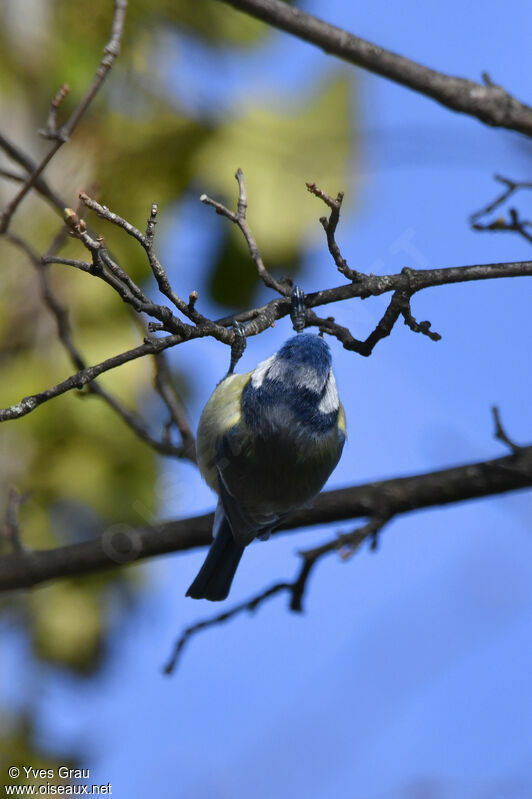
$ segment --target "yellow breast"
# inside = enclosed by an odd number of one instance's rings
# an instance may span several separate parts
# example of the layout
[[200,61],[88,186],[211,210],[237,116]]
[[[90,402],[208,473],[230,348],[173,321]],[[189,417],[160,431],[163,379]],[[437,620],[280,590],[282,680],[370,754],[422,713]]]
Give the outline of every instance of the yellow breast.
[[218,475],[215,460],[217,441],[229,430],[237,425],[241,418],[241,398],[243,389],[250,378],[250,373],[230,375],[220,382],[209,399],[201,415],[197,435],[197,449],[198,465],[201,473],[207,483],[214,491],[218,492]]

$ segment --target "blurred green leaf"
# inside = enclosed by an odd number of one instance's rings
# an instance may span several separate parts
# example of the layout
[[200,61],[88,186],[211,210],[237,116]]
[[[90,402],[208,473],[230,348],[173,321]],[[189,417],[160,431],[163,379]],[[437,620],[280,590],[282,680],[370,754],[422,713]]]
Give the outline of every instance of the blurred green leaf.
[[[235,10],[214,0],[159,0],[158,4],[159,12],[170,22],[194,34],[202,37],[213,45],[249,46],[257,43],[262,37],[271,33],[271,29],[263,23],[245,14]],[[140,0],[134,0],[134,5],[140,5]]]
[[[350,149],[350,118],[347,80],[341,78],[325,86],[322,90],[295,109],[269,110],[261,106],[253,106],[236,118],[231,118],[217,128],[198,151],[195,158],[197,178],[206,192],[233,208],[236,204],[237,186],[234,176],[237,167],[244,169],[248,198],[248,220],[267,267],[281,273],[294,271],[298,262],[303,236],[309,225],[316,222],[323,210],[305,190],[306,181],[315,182],[328,193],[335,193],[344,185]],[[227,236],[212,276],[211,287],[216,300],[230,306],[252,302],[252,289],[258,282],[242,236],[235,236],[234,232]]]
[[29,596],[30,623],[30,631],[36,653],[45,660],[69,667],[81,672],[90,672],[97,663],[101,655],[106,631],[102,592],[93,590],[97,587],[88,580],[75,582],[63,581],[46,586]]
[[[45,751],[42,745],[37,745],[36,740],[34,718],[27,712],[13,722],[5,712],[0,712],[0,784],[37,787],[47,782],[53,785],[66,785],[71,784],[69,780],[60,779],[57,775],[59,767],[76,768],[77,764],[70,752],[60,758]],[[36,772],[42,769],[53,772],[44,781],[42,777],[27,775],[23,768],[29,766]],[[20,773],[18,778],[12,777],[8,772],[9,767],[18,767]]]
[[[121,55],[100,94],[70,141],[47,168],[45,176],[70,206],[77,207],[79,189],[84,189],[143,230],[153,201],[160,205],[158,236],[191,185],[236,205],[237,186],[233,176],[238,165],[244,169],[248,188],[249,220],[268,267],[278,273],[297,271],[305,231],[324,210],[305,191],[305,181],[314,180],[331,193],[343,186],[349,151],[349,106],[346,81],[339,79],[318,90],[299,105],[274,103],[268,111],[253,98],[228,120],[188,118],[157,71],[163,47],[172,47],[174,31],[202,36],[205,47],[250,47],[269,35],[269,28],[213,0],[155,0],[151,4],[130,0]],[[0,448],[0,513],[10,485],[31,493],[20,514],[23,543],[31,547],[52,547],[98,534],[114,523],[145,524],[155,511],[157,458],[99,398],[71,391],[18,421],[2,426]],[[59,120],[65,120],[90,84],[110,32],[112,0],[92,0],[89,11],[71,0],[55,0],[34,4],[31,24],[20,0],[4,0],[9,7],[0,24],[0,99],[7,135],[36,159],[50,147],[35,134],[46,122],[50,101],[64,81],[71,89],[59,112]],[[5,406],[62,380],[75,370],[57,338],[56,324],[42,300],[37,274],[24,254],[0,240],[3,286],[0,298],[0,405]],[[96,580],[66,581],[10,598],[38,658],[80,672],[96,668],[105,649],[112,595],[110,585],[136,584],[133,570],[122,570]],[[62,265],[48,269],[56,295],[69,311],[74,340],[89,364],[139,344],[141,335],[125,305],[110,288],[91,276]],[[258,282],[246,248],[235,227],[224,219],[224,237],[210,276],[213,298],[231,307],[247,305]],[[140,359],[102,377],[100,382],[132,409],[158,409],[151,386],[152,363]],[[39,255],[63,227],[62,218],[36,195],[28,196],[13,221],[13,231],[25,238]],[[87,220],[135,280],[153,283],[144,254],[133,238],[90,213]],[[68,239],[61,255],[88,258],[79,241]],[[190,289],[190,274],[171,275],[176,290],[185,296]],[[189,378],[173,366],[173,374],[183,396],[189,392]],[[0,181],[0,204],[13,195],[16,185]]]

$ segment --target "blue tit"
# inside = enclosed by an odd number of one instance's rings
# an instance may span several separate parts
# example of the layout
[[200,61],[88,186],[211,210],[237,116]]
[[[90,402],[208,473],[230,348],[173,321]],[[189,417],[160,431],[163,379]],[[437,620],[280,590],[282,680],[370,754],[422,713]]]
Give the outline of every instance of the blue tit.
[[207,403],[200,419],[197,437],[198,463],[202,476],[219,497],[214,519],[213,542],[198,575],[186,594],[196,599],[222,600],[226,598],[245,547],[257,537],[263,539],[297,509],[307,505],[319,492],[339,461],[346,436],[346,423],[344,410],[339,400],[328,344],[316,334],[300,334],[289,339],[278,352],[260,363],[252,372],[245,374],[229,374],[219,383]]

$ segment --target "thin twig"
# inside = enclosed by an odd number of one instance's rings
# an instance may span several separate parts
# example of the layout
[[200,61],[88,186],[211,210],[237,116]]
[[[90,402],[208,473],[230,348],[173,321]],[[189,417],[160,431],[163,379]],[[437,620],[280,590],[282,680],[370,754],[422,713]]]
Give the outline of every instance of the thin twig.
[[13,171],[2,168],[0,168],[0,177],[6,178],[6,179],[21,183],[25,181],[25,176],[22,174],[13,172]]
[[227,207],[203,194],[199,197],[201,202],[214,208],[217,214],[224,216],[239,227],[246,241],[252,259],[255,265],[257,273],[266,286],[276,291],[283,296],[288,296],[290,292],[290,287],[276,280],[267,269],[264,263],[259,249],[246,219],[247,209],[247,195],[243,171],[239,167],[235,175],[239,188],[236,214],[230,211]]
[[[82,271],[92,273],[92,264],[88,262],[75,259],[59,257],[57,256],[46,256],[41,257],[41,263],[45,265],[56,264],[69,265]],[[15,237],[9,235],[12,241]]]
[[245,611],[252,612],[260,605],[277,594],[285,590],[289,589],[290,584],[286,583],[278,583],[257,596],[230,609],[216,616],[196,623],[186,628],[174,646],[172,653],[162,672],[168,675],[172,674],[182,653],[185,646],[191,637],[202,630],[221,624],[231,619]]
[[391,517],[389,513],[383,515],[379,512],[365,524],[349,533],[341,534],[321,545],[299,553],[303,560],[298,576],[291,585],[291,595],[290,610],[298,612],[302,612],[302,603],[309,576],[316,563],[325,555],[335,552],[339,553],[342,560],[346,560],[353,555],[365,539],[371,536],[375,538],[380,531]]
[[472,226],[475,231],[502,232],[517,232],[526,240],[532,244],[532,234],[526,229],[529,228],[532,230],[532,222],[520,219],[519,215],[516,209],[510,207],[509,212],[509,221],[499,218],[489,223],[483,224],[479,222],[475,222]]
[[[411,308],[411,300],[412,294],[408,291],[396,292],[397,302],[404,319],[404,323],[414,332],[425,335],[435,342],[441,340],[441,334],[431,330],[431,322],[427,321],[417,322],[412,313]],[[410,268],[406,267],[401,272],[408,277],[414,272]]]
[[127,0],[114,0],[114,14],[110,38],[104,49],[104,53],[95,74],[93,81],[79,104],[63,127],[58,131],[52,145],[39,164],[35,167],[13,199],[7,205],[0,216],[0,234],[6,233],[12,217],[25,196],[36,183],[41,174],[63,144],[68,140],[99,90],[119,53],[121,40],[123,33]]
[[[66,263],[81,268],[85,271],[90,271],[92,265],[79,262],[70,263],[70,259],[49,258],[40,260],[27,243],[21,238],[8,233],[7,238],[10,242],[20,247],[28,256],[37,273],[41,289],[41,295],[45,304],[55,318],[59,340],[67,351],[74,366],[79,371],[87,368],[85,361],[73,342],[72,333],[66,308],[62,305],[53,291],[50,281],[46,264],[57,262]],[[140,416],[128,409],[115,397],[95,381],[87,383],[87,390],[92,393],[101,397],[123,420],[138,436],[160,454],[168,456],[181,457],[193,458],[194,449],[189,440],[183,442],[183,446],[174,446],[169,440],[156,438],[152,436]]]
[[57,125],[57,116],[60,105],[69,93],[70,89],[69,84],[63,84],[58,91],[56,95],[51,102],[46,127],[39,132],[44,138],[53,139],[60,138],[62,134]]
[[[12,160],[24,167],[27,173],[33,173],[36,168],[35,162],[28,156],[16,145],[0,133],[0,147]],[[42,176],[35,180],[34,185],[35,190],[53,206],[54,208],[62,213],[65,204],[61,198],[50,187]],[[24,175],[20,182],[27,180]]]
[[168,363],[164,352],[160,352],[154,355],[154,364],[155,368],[154,381],[154,386],[168,409],[171,421],[179,431],[182,441],[182,445],[180,449],[182,457],[186,457],[195,462],[196,458],[195,449],[195,440],[188,422],[184,408],[173,384]]
[[26,551],[21,539],[20,534],[19,515],[20,507],[27,497],[27,494],[22,494],[14,487],[9,490],[5,521],[2,531],[3,537],[10,543],[12,550],[16,555],[23,556]]
[[[440,340],[442,336],[430,329],[432,324],[428,321],[418,322],[412,315],[410,302],[413,291],[409,289],[395,290],[389,305],[374,331],[369,335],[365,341],[360,341],[354,338],[348,329],[335,323],[331,316],[326,321],[311,314],[309,318],[309,323],[318,325],[321,331],[334,335],[343,343],[344,347],[365,356],[369,355],[378,341],[389,335],[399,316],[403,315],[405,324],[413,331],[424,334],[434,341]],[[328,195],[314,183],[306,183],[308,191],[323,201],[331,210],[329,218],[321,217],[320,222],[326,232],[328,247],[339,272],[355,283],[362,283],[369,277],[363,273],[350,269],[335,240],[335,233],[339,221],[340,211],[344,195],[340,191],[335,199]],[[408,278],[413,271],[406,267],[401,272]]]
[[[356,281],[333,288],[306,295],[306,324],[314,325],[338,339],[346,349],[368,357],[378,341],[389,335],[400,314],[410,328],[437,341],[440,335],[430,330],[430,322],[417,322],[411,313],[410,300],[415,293],[428,287],[475,280],[532,275],[532,261],[419,270],[405,267],[400,274],[381,276],[359,273]],[[79,238],[92,255],[90,273],[104,280],[138,313],[143,312],[155,319],[148,324],[149,330],[164,330],[174,335],[168,339],[158,339],[86,369],[82,369],[60,384],[0,411],[0,422],[25,415],[44,402],[67,391],[90,382],[101,373],[132,359],[156,352],[191,338],[210,336],[234,348],[237,334],[235,323],[246,321],[245,336],[257,335],[290,312],[292,304],[288,297],[282,296],[261,307],[215,321],[205,318],[195,310],[196,294],[191,292],[188,304],[179,298],[178,307],[185,305],[186,315],[194,321],[194,326],[186,325],[174,316],[169,308],[153,303],[110,256],[107,252],[102,237],[94,238],[86,229],[86,224],[73,209],[65,209],[65,220],[72,233]],[[389,305],[376,327],[363,342],[355,339],[347,328],[337,325],[331,317],[325,320],[316,316],[310,308],[355,297],[363,298],[393,292]],[[148,224],[148,238],[128,222],[82,193],[82,200],[102,216],[124,228],[147,249],[148,259],[156,258],[151,248],[155,218],[154,205]],[[171,300],[175,298],[163,266],[158,262],[154,272],[160,274],[159,286]],[[239,170],[239,215],[244,214],[247,201],[242,174]],[[203,198],[235,222],[238,217],[223,206]],[[86,262],[75,262],[75,266],[86,272]],[[318,196],[327,197],[317,187],[313,187]],[[172,342],[162,346],[161,341]],[[59,261],[68,264],[66,258]]]
[[[183,324],[170,315],[179,332],[164,338],[160,338],[108,359],[94,366],[78,372],[59,384],[38,394],[29,396],[8,408],[0,409],[0,422],[26,415],[43,403],[70,390],[84,386],[100,374],[132,360],[179,344],[186,340],[207,336],[212,336],[230,345],[234,339],[234,332],[223,327],[224,323],[231,326],[235,321],[246,321],[246,336],[257,335],[271,326],[273,322],[288,315],[290,311],[290,301],[286,298],[279,298],[258,309],[241,313],[217,322],[195,327]],[[402,273],[384,276],[369,275],[361,282],[347,284],[306,295],[306,304],[310,308],[356,297],[376,296],[394,290],[411,294],[428,287],[470,281],[508,277],[532,276],[532,261],[492,264],[425,270],[409,270],[409,277]],[[316,317],[311,311],[307,310],[307,325],[315,324],[337,338],[347,350],[351,350],[365,356],[369,355],[377,342],[389,334],[402,311],[400,303],[392,297],[390,304],[373,332],[362,342],[355,339],[347,329]],[[134,298],[117,284],[117,290],[122,291],[124,300],[135,306]],[[152,307],[146,309],[137,303],[136,308],[152,313]],[[219,333],[224,330],[225,338]]]
[[514,455],[519,455],[522,451],[523,447],[515,443],[507,434],[502,424],[499,410],[497,406],[493,406],[492,410],[495,426],[495,438],[499,440],[508,446]]
[[128,409],[112,395],[96,383],[91,383],[89,389],[93,393],[103,398],[106,402],[123,420],[136,434],[139,438],[149,445],[153,450],[162,455],[193,460],[189,451],[189,445],[176,446],[170,440],[165,437],[159,439],[152,435],[148,430],[144,422],[139,415]]
[[175,334],[166,337],[148,341],[143,344],[114,356],[92,366],[81,369],[65,380],[44,391],[25,397],[15,404],[7,408],[0,410],[0,422],[25,416],[43,403],[74,389],[81,389],[101,374],[140,357],[155,353],[172,346],[183,340],[180,335]]
[[[332,552],[344,551],[349,547],[351,555],[368,536],[377,534],[388,520],[376,517],[351,533],[344,534],[318,547],[299,553],[303,561],[293,582],[280,582],[222,613],[205,620],[200,621],[186,628],[176,642],[171,655],[163,670],[168,675],[172,673],[176,666],[185,646],[192,637],[199,632],[226,622],[245,611],[253,612],[265,602],[280,593],[288,592],[290,596],[290,610],[294,612],[302,612],[302,602],[311,572],[318,561],[326,555]],[[347,559],[344,553],[343,560]]]
[[[118,293],[122,300],[133,307],[138,313],[143,312],[154,317],[160,321],[168,332],[184,333],[186,326],[171,312],[170,308],[152,302],[130,277],[111,257],[106,248],[102,237],[95,238],[86,230],[83,222],[72,209],[65,209],[65,221],[74,235],[79,239],[92,255],[93,261],[90,272],[106,282]],[[224,330],[221,335],[217,326],[212,322],[213,336],[216,331],[224,338],[229,338]]]
[[117,214],[113,212],[106,206],[99,203],[88,195],[85,191],[79,191],[79,200],[86,206],[97,213],[98,216],[125,230],[127,234],[134,238],[143,246],[145,246],[146,236],[132,224]]
[[524,181],[515,181],[496,174],[494,177],[496,181],[503,184],[506,187],[501,194],[477,211],[470,215],[469,220],[472,225],[481,218],[488,215],[505,202],[511,196],[516,192],[522,189],[532,189],[532,182]]
[[[171,286],[166,272],[154,250],[154,228],[157,205],[153,204],[147,227],[147,235],[143,234],[140,230],[122,217],[115,213],[105,206],[100,204],[84,192],[80,192],[79,196],[82,202],[89,208],[93,210],[102,218],[123,229],[140,243],[146,253],[150,267],[157,282],[160,291],[174,304],[176,308],[195,324],[209,326],[211,331],[208,335],[215,335],[217,326],[197,311],[194,303],[187,302],[177,295]],[[220,328],[217,332],[221,340],[227,342],[227,331]],[[91,243],[87,241],[86,246],[92,247]],[[163,322],[167,321],[162,317],[158,317]]]
[[350,280],[355,281],[359,280],[365,276],[349,267],[346,260],[342,255],[335,239],[335,233],[339,220],[341,207],[344,196],[344,192],[339,192],[336,198],[334,199],[321,190],[315,183],[306,183],[307,188],[310,193],[319,198],[330,208],[331,212],[329,218],[324,217],[320,217],[320,221],[325,231],[329,250],[340,273]]

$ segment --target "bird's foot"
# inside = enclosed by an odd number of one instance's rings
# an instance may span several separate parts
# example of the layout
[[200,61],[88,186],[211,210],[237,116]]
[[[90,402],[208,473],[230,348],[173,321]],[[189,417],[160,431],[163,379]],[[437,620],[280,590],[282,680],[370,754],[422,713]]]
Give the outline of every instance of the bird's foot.
[[234,339],[231,348],[231,359],[228,374],[233,374],[235,368],[246,348],[247,344],[244,325],[239,322],[235,321],[232,326],[234,333]]
[[306,315],[305,292],[296,284],[294,284],[292,289],[291,298],[291,306],[290,315],[292,322],[293,328],[297,333],[301,333],[304,330],[306,321]]

